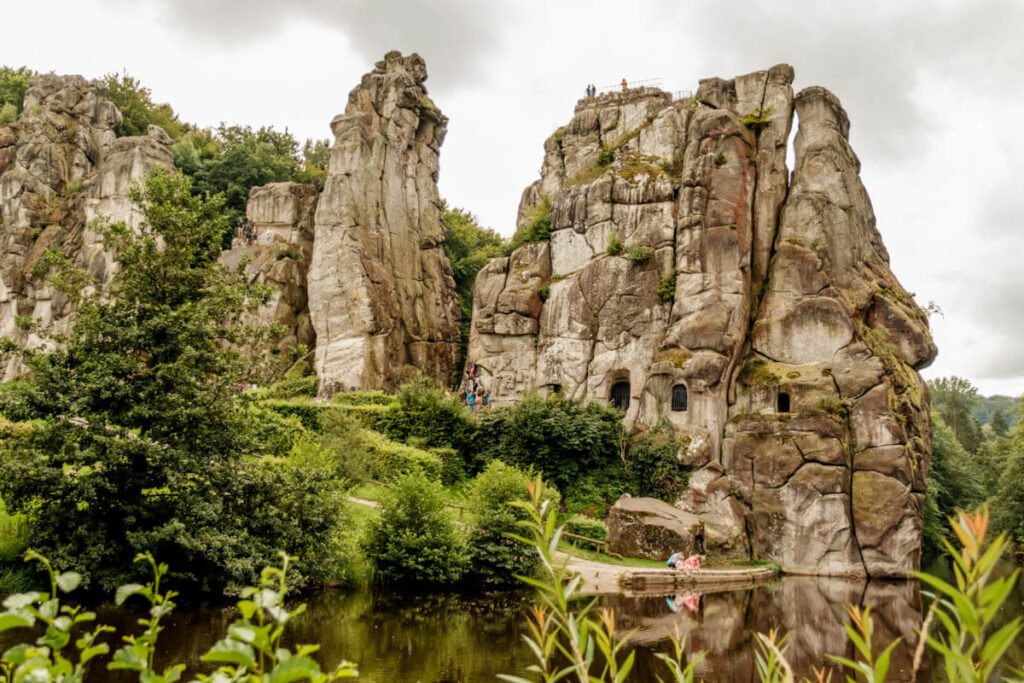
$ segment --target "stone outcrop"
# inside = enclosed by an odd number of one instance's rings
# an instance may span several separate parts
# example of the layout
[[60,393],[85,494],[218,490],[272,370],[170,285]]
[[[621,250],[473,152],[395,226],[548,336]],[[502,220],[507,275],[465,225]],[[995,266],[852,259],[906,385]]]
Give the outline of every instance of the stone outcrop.
[[328,176],[316,211],[314,243],[308,283],[310,316],[318,339],[315,364],[323,396],[350,389],[392,388],[412,370],[449,384],[454,380],[459,352],[459,309],[451,267],[441,248],[445,237],[437,188],[439,149],[446,131],[447,120],[426,94],[426,67],[418,54],[407,57],[391,51],[350,94],[347,109],[330,123],[335,137]]
[[[43,258],[48,249],[57,249],[87,271],[101,288],[110,282],[114,268],[113,257],[98,234],[89,228],[89,222],[100,216],[132,225],[139,219],[132,211],[127,197],[130,183],[157,166],[171,167],[170,140],[163,130],[152,125],[146,136],[116,138],[115,132],[122,114],[105,97],[105,85],[76,76],[43,75],[34,79],[24,98],[24,108],[17,121],[0,127],[0,326],[0,335],[30,347],[44,343],[40,336],[17,326],[18,316],[32,316],[39,327],[55,332],[67,331],[75,305],[49,284],[48,269]],[[24,369],[18,357],[4,358],[3,379],[12,378]]]
[[[628,423],[653,425],[665,419],[690,436],[707,467],[691,477],[691,491],[675,505],[704,522],[742,514],[745,539],[741,554],[774,561],[793,573],[901,576],[918,567],[925,474],[931,449],[927,390],[916,371],[930,363],[936,353],[923,312],[893,276],[848,137],[849,122],[836,97],[823,88],[808,88],[794,97],[792,67],[782,65],[729,80],[704,79],[694,97],[678,101],[659,89],[641,88],[580,100],[571,121],[545,141],[541,178],[524,191],[517,223],[521,228],[550,212],[550,241],[522,246],[508,258],[493,260],[477,277],[469,354],[497,404],[510,402],[529,389],[620,402]],[[794,117],[799,118],[792,179],[785,160]]]
[[249,282],[270,285],[272,290],[270,299],[259,312],[257,322],[261,324],[278,323],[284,328],[283,334],[276,341],[277,347],[302,346],[313,350],[316,336],[309,316],[307,278],[313,248],[314,216],[319,196],[316,186],[289,182],[280,182],[252,188],[248,199],[246,216],[255,238],[251,243],[243,236],[235,237],[231,248],[222,254],[221,261],[233,269],[243,262]]

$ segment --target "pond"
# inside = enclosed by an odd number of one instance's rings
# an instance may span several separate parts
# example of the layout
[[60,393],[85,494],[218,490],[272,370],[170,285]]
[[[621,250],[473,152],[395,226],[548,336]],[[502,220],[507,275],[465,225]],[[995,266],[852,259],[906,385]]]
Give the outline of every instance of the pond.
[[[843,628],[846,604],[872,605],[879,645],[900,636],[903,640],[894,653],[889,681],[909,680],[916,636],[922,617],[922,594],[916,581],[867,582],[809,577],[785,577],[773,583],[746,589],[673,595],[604,596],[602,603],[616,611],[621,635],[631,630],[637,659],[633,681],[654,681],[666,672],[654,653],[668,651],[673,632],[687,636],[687,650],[707,652],[697,677],[709,681],[756,681],[754,632],[778,629],[789,634],[788,656],[799,674],[810,675],[813,667],[831,666],[824,653],[853,654]],[[329,591],[307,598],[308,612],[295,623],[294,642],[321,642],[321,661],[329,667],[344,658],[358,662],[361,680],[374,682],[447,683],[494,681],[497,673],[522,674],[533,658],[521,638],[531,594],[520,592],[481,596],[348,593]],[[224,631],[236,614],[229,608],[203,607],[179,610],[169,618],[160,646],[162,662],[185,661],[192,672],[201,669],[200,656]],[[105,605],[99,610],[102,621],[130,631],[137,616]],[[118,681],[131,679],[109,674],[96,667],[90,681]],[[1005,615],[1020,614],[1023,595],[1019,586]],[[927,663],[918,681],[931,681],[934,664]],[[1024,662],[1024,642],[1010,656],[1014,663]],[[832,681],[844,680],[834,669]]]

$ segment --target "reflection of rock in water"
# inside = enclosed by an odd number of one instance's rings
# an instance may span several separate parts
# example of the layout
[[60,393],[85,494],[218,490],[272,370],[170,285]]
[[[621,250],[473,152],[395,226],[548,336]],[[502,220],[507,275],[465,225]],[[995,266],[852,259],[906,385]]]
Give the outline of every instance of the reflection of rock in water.
[[[687,637],[687,652],[707,652],[698,669],[698,677],[708,681],[756,681],[754,632],[767,632],[773,628],[789,635],[787,655],[798,676],[811,676],[814,668],[827,667],[833,669],[833,680],[844,680],[837,667],[826,658],[825,654],[853,655],[852,646],[844,630],[847,605],[871,606],[876,631],[875,646],[877,653],[897,636],[904,640],[894,649],[889,681],[908,681],[911,677],[912,659],[922,615],[919,586],[914,582],[865,582],[809,577],[786,577],[777,584],[747,590],[704,594],[700,613],[695,614],[684,608],[674,613],[664,596],[609,597],[606,604],[616,610],[620,636],[632,630],[631,642],[643,647],[665,645],[674,632]],[[929,671],[918,676],[919,681],[931,680]],[[656,680],[655,671],[650,673],[650,680]]]

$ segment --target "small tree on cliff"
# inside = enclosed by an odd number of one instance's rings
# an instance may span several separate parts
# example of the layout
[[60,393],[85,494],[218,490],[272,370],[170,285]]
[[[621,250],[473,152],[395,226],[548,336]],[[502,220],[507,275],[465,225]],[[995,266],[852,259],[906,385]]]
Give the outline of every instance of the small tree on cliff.
[[[172,558],[179,584],[207,591],[254,580],[258,569],[290,542],[282,531],[294,515],[310,515],[311,532],[329,523],[310,502],[292,506],[287,499],[300,484],[285,468],[247,463],[242,456],[252,451],[244,414],[238,405],[236,384],[245,378],[246,362],[231,346],[251,340],[259,332],[245,324],[245,317],[265,300],[266,292],[218,263],[220,237],[225,228],[221,199],[193,197],[186,177],[158,170],[130,194],[144,217],[138,232],[121,224],[97,226],[117,255],[119,268],[109,296],[83,295],[72,331],[61,347],[29,356],[30,378],[4,393],[0,407],[9,418],[41,420],[33,429],[6,441],[0,468],[0,493],[9,506],[32,515],[32,544],[62,567],[73,567],[107,589],[126,581],[136,551],[151,550],[157,557]],[[65,261],[57,280],[73,296],[91,283]]]

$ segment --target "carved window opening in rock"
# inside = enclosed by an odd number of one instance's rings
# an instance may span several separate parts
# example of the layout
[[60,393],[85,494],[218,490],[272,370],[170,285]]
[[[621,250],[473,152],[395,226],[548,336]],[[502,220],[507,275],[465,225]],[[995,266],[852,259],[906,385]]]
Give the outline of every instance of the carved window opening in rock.
[[672,387],[671,404],[671,410],[674,412],[685,412],[688,407],[688,398],[686,385],[678,384]]
[[777,413],[789,413],[791,405],[789,393],[779,392],[777,400]]
[[610,401],[613,406],[622,410],[627,410],[630,404],[631,392],[630,383],[627,381],[617,381],[612,385],[610,393]]
[[552,395],[559,396],[562,394],[562,385],[554,383],[547,385],[548,395]]

